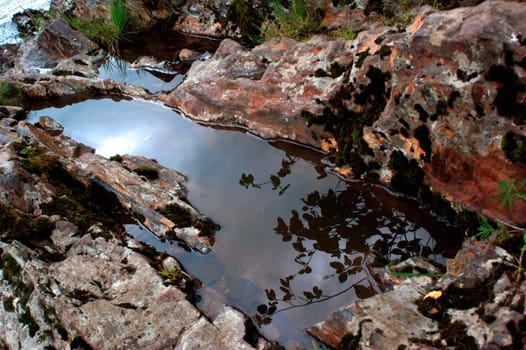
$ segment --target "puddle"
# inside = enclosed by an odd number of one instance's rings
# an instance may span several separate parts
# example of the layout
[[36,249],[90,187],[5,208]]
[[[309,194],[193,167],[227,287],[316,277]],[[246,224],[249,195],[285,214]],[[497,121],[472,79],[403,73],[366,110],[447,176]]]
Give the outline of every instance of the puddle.
[[163,73],[144,69],[132,69],[130,63],[117,57],[109,56],[100,68],[99,79],[110,79],[119,82],[126,83],[146,89],[152,93],[157,93],[163,91],[168,91],[172,90],[180,84],[183,80],[184,74],[175,72],[172,74]]
[[129,232],[137,238],[176,257],[189,273],[203,282],[202,301],[197,305],[210,316],[217,312],[217,300],[233,305],[252,317],[264,335],[291,349],[297,345],[312,349],[312,339],[302,330],[323,319],[339,307],[374,294],[377,286],[365,267],[365,261],[374,252],[392,259],[422,254],[440,263],[457,251],[462,237],[454,232],[413,200],[391,195],[381,188],[361,183],[346,183],[324,169],[321,153],[282,142],[269,143],[244,132],[218,129],[198,124],[159,104],[137,100],[119,102],[108,99],[90,100],[60,108],[49,108],[32,112],[30,121],[36,121],[39,116],[49,115],[64,125],[66,134],[96,149],[98,153],[108,157],[117,154],[145,155],[188,176],[189,201],[221,226],[213,251],[206,255],[186,251],[177,242],[161,241],[139,226],[129,225]]

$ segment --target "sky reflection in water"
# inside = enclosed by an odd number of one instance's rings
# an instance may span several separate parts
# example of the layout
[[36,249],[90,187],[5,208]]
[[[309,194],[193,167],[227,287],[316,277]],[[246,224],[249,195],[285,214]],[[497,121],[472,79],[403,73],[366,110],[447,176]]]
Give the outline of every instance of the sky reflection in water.
[[[221,225],[213,252],[207,255],[187,252],[174,242],[161,242],[139,227],[130,226],[131,234],[177,257],[189,272],[204,282],[203,299],[200,307],[212,317],[218,310],[214,298],[235,306],[254,318],[266,336],[279,341],[286,346],[311,346],[311,339],[303,333],[302,329],[322,320],[332,311],[357,299],[371,296],[376,288],[365,267],[365,261],[372,251],[391,258],[421,254],[442,262],[444,248],[453,245],[445,239],[449,230],[413,201],[388,195],[383,189],[358,183],[345,183],[333,175],[324,173],[319,153],[282,143],[272,145],[246,133],[221,130],[199,125],[158,104],[141,101],[90,100],[60,109],[50,108],[32,113],[31,120],[36,121],[39,116],[49,115],[64,125],[66,134],[96,149],[98,153],[108,157],[117,154],[145,155],[188,176],[188,200],[205,214]],[[435,242],[429,232],[435,237],[443,237],[443,241]]]

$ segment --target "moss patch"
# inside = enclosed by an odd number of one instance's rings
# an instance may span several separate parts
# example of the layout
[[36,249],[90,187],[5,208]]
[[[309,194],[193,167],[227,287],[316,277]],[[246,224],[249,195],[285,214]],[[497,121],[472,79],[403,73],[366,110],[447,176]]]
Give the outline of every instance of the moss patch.
[[4,81],[0,81],[0,105],[12,105],[21,106],[24,102],[26,98],[24,91],[17,86],[11,82]]
[[526,138],[522,136],[516,134],[512,132],[508,132],[503,135],[501,145],[503,151],[508,159],[515,163],[526,163]]
[[152,167],[146,166],[141,166],[134,169],[135,173],[146,178],[150,180],[154,180],[159,178],[159,173],[157,169]]
[[195,216],[186,209],[182,207],[175,204],[171,204],[157,211],[172,221],[176,225],[174,226],[178,228],[194,226],[196,228],[200,230],[200,236],[212,236],[221,227],[208,218]]
[[8,241],[16,239],[24,243],[28,243],[32,241],[39,241],[44,240],[50,237],[51,233],[55,226],[47,217],[42,217],[32,218],[18,213],[12,208],[4,204],[0,203],[0,237]]
[[238,29],[242,37],[246,42],[251,43],[258,41],[261,35],[260,28],[263,21],[263,17],[267,11],[259,12],[255,10],[251,3],[245,0],[233,0],[229,7],[227,14],[227,20],[233,23]]

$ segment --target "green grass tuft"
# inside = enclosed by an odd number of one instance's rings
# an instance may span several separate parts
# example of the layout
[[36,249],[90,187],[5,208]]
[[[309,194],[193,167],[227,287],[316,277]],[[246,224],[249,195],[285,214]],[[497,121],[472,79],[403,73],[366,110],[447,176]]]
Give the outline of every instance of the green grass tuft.
[[321,29],[322,14],[319,10],[309,5],[305,4],[304,0],[291,0],[288,8],[284,6],[278,1],[273,1],[270,5],[274,19],[265,30],[265,38],[268,40],[276,37],[285,36],[299,41],[306,40],[314,34],[319,33]]

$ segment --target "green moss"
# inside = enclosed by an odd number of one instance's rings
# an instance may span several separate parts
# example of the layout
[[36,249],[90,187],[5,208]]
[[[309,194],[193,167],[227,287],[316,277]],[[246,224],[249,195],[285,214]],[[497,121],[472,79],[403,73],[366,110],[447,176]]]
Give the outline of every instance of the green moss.
[[350,41],[354,40],[356,38],[357,34],[356,30],[353,29],[355,28],[348,26],[350,27],[340,27],[337,29],[329,33],[329,35],[333,38],[338,38]]
[[263,20],[264,13],[260,13],[254,9],[251,3],[245,0],[233,0],[229,7],[227,14],[227,20],[234,24],[238,29],[243,39],[249,43],[258,42],[261,35],[260,27]]
[[306,110],[302,110],[301,112],[301,116],[307,121],[308,125],[309,126],[313,124],[317,124],[318,125],[326,123],[328,115],[326,114],[317,115],[311,112]]
[[14,105],[18,106],[22,105],[24,101],[26,96],[24,91],[20,88],[11,82],[4,81],[0,81],[0,105]]
[[40,328],[32,316],[28,308],[27,310],[27,307],[19,317],[19,321],[23,324],[28,326],[29,334],[32,338],[36,333]]
[[174,226],[180,228],[183,227],[188,227],[193,225],[194,219],[191,213],[187,210],[182,207],[175,204],[170,204],[164,208],[158,211],[158,212],[166,217],[172,221],[176,225]]
[[512,132],[508,132],[503,135],[501,145],[503,151],[508,159],[515,163],[526,163],[526,138],[522,136],[516,134]]
[[6,297],[4,297],[2,303],[3,301],[3,307],[5,311],[10,312],[14,312],[15,310],[14,303],[13,305],[14,299],[14,297],[8,296]]
[[146,166],[141,166],[134,169],[135,173],[146,178],[150,180],[154,180],[159,178],[159,173],[157,169],[152,167]]
[[23,285],[21,273],[22,271],[21,267],[13,257],[8,253],[4,253],[2,256],[0,261],[1,263],[0,267],[2,268],[3,272],[3,278],[8,281],[11,285],[17,289]]
[[55,226],[47,217],[37,217],[35,218],[26,216],[22,214],[18,214],[14,209],[1,203],[0,204],[0,221],[1,219],[0,228],[0,236],[7,241],[15,239],[19,240],[22,242],[27,243],[31,241],[39,241],[44,240],[50,237],[51,233]]
[[162,277],[168,279],[172,282],[176,282],[179,278],[180,277],[179,270],[170,268],[162,268],[159,272],[161,276]]
[[47,175],[48,181],[57,189],[57,197],[49,203],[45,203],[41,206],[45,214],[52,215],[57,214],[67,218],[72,222],[78,226],[81,231],[85,231],[94,224],[102,223],[105,227],[113,230],[117,232],[123,231],[115,216],[116,213],[124,212],[123,208],[114,194],[105,190],[105,189],[96,183],[86,186],[71,176],[59,163],[56,163],[47,169]]
[[175,226],[179,228],[193,226],[200,230],[200,236],[212,236],[214,232],[220,229],[220,226],[214,223],[211,219],[204,217],[198,217],[194,216],[186,209],[175,204],[171,204],[162,209],[158,210],[158,212],[174,222]]
[[123,161],[123,157],[121,155],[117,154],[115,155],[110,157],[109,160],[118,162],[122,162]]

